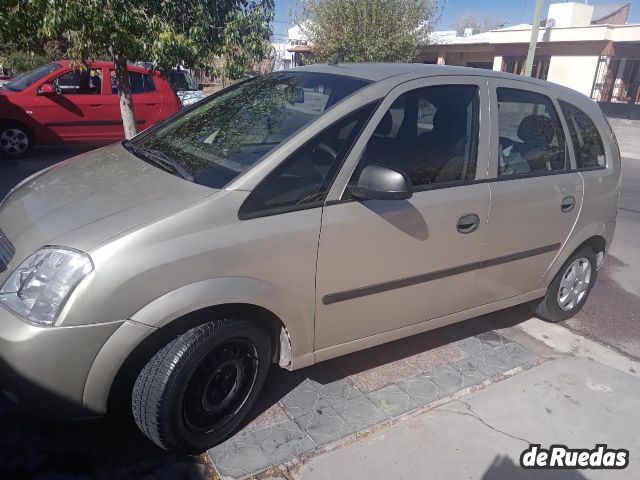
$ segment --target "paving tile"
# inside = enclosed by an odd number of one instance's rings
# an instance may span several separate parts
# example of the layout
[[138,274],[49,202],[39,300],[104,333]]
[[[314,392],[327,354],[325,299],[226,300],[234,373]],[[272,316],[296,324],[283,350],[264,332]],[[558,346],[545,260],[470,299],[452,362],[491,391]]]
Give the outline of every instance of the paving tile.
[[343,419],[332,406],[328,406],[303,416],[296,418],[295,421],[300,427],[304,431],[312,438],[316,445],[321,446],[347,436],[354,432],[354,427]]
[[291,460],[309,451],[313,450],[316,446],[309,436],[304,432],[300,428],[294,421],[290,420],[282,424],[258,431],[253,433],[256,442],[274,466]]
[[329,406],[328,402],[322,398],[315,385],[307,378],[303,383],[298,386],[288,393],[280,402],[283,409],[290,417],[294,419],[301,416],[316,412]]
[[401,415],[418,407],[418,403],[397,385],[396,384],[392,384],[370,393],[367,395],[370,400],[379,407],[387,414],[392,417]]
[[503,350],[491,348],[483,351],[477,356],[479,361],[478,368],[489,377],[508,370],[512,368],[508,358]]
[[482,342],[475,336],[471,336],[454,342],[455,346],[467,355],[477,355],[486,349],[490,348],[487,344]]
[[261,471],[272,466],[271,460],[267,457],[258,444],[253,434],[250,433],[233,437],[225,442],[209,450],[208,453],[218,472],[222,476],[226,476],[236,478],[242,478]]
[[428,377],[423,374],[399,381],[398,386],[407,393],[421,405],[425,405],[435,401],[447,395],[446,392],[439,387]]
[[450,394],[457,392],[474,384],[475,382],[461,373],[460,371],[455,369],[449,365],[445,365],[428,372],[426,375],[430,378],[440,387],[445,391]]
[[265,384],[265,388],[276,400],[280,400],[290,392],[300,385],[308,378],[309,372],[308,368],[292,371],[275,367],[277,368],[271,368]]
[[502,346],[509,342],[509,341],[495,331],[486,331],[475,336],[479,341],[492,347]]
[[362,392],[357,387],[350,385],[344,380],[338,380],[325,384],[321,384],[314,380],[310,380],[314,385],[323,400],[332,405],[351,399],[362,396]]
[[497,351],[502,351],[507,357],[512,368],[533,362],[536,360],[536,356],[531,352],[519,344],[514,342],[506,343],[503,347],[496,347]]
[[477,357],[469,356],[451,363],[450,366],[469,378],[472,383],[470,384],[477,384],[482,382],[489,376],[480,369],[481,360]]
[[285,412],[281,406],[268,391],[264,390],[259,397],[257,402],[249,414],[243,428],[238,433],[246,433],[266,428],[277,425],[286,421],[290,418]]
[[334,405],[335,410],[340,416],[354,427],[354,431],[360,431],[389,419],[389,417],[380,407],[376,405],[366,396],[362,396],[357,398],[353,399]]

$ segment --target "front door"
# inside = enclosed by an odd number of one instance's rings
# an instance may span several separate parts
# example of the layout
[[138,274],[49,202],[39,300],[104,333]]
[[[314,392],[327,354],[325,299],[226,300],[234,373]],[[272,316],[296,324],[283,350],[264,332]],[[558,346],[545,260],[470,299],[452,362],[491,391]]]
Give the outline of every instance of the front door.
[[59,94],[39,95],[36,100],[37,105],[33,112],[33,118],[47,128],[52,142],[63,141],[98,141],[107,140],[106,129],[109,123],[117,121],[104,107],[104,99],[108,96],[103,94],[103,70],[99,68],[87,68],[83,69],[70,69],[57,77],[52,81]]
[[521,82],[498,79],[490,79],[493,118],[492,131],[496,132],[493,138],[492,159],[490,167],[491,209],[483,258],[484,268],[478,271],[478,284],[482,291],[484,304],[531,292],[546,287],[539,282],[573,229],[580,211],[583,197],[583,181],[580,173],[576,172],[569,155],[564,125],[556,102],[544,88],[528,84],[523,90]]
[[[480,125],[480,112],[488,112],[487,80],[477,77],[438,77],[405,83],[393,90],[383,102],[354,148],[333,187],[323,212],[317,271],[316,322],[315,351],[408,326],[470,308],[478,304],[476,289],[476,269],[480,260],[489,208],[489,187],[485,180],[488,162],[489,125]],[[349,197],[349,186],[356,182],[361,170],[369,164],[387,165],[403,171],[412,179],[414,194],[409,200],[383,200],[355,201]]]

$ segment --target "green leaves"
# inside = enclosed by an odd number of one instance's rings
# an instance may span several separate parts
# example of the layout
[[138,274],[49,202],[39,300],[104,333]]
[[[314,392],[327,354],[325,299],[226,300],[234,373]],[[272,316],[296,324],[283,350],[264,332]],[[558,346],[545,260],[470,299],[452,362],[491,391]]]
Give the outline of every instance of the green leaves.
[[299,6],[295,16],[303,31],[308,37],[313,46],[313,54],[312,61],[327,62],[337,53],[344,51],[343,61],[358,62],[409,62],[416,59],[422,46],[427,43],[428,34],[437,12],[437,0],[299,0]]
[[28,51],[41,52],[45,41],[55,41],[64,46],[61,55],[78,60],[113,57],[117,52],[131,62],[150,61],[159,68],[166,71],[178,64],[187,66],[212,67],[214,56],[224,56],[230,63],[231,76],[239,76],[255,61],[265,54],[271,34],[269,23],[273,17],[274,4],[272,0],[33,0],[3,0],[3,7],[0,11],[0,44],[12,43],[17,48]]

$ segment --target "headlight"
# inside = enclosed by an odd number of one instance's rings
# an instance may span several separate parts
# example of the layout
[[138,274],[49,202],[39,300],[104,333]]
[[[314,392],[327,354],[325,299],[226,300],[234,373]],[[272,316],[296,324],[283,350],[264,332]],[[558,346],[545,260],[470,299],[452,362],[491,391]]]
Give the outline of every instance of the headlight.
[[62,306],[73,290],[85,276],[93,270],[93,265],[89,256],[83,253],[69,249],[54,247],[46,247],[39,250],[23,261],[18,267],[6,280],[0,289],[0,302],[21,316],[38,325],[45,326],[53,325]]

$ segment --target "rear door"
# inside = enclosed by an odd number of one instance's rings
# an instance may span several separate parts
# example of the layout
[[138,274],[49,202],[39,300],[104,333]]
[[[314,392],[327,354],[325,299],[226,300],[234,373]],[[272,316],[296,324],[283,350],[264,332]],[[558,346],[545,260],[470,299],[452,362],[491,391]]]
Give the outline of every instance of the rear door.
[[559,105],[547,89],[522,82],[492,78],[489,82],[492,100],[492,149],[490,169],[491,208],[483,257],[483,268],[478,271],[478,285],[482,292],[484,304],[545,288],[540,282],[543,275],[558,253],[576,224],[583,198],[583,181],[570,157],[564,120],[559,114]]
[[[485,78],[452,76],[423,79],[402,84],[391,92],[380,106],[335,182],[323,212],[317,271],[316,330],[315,349],[320,360],[324,349],[409,326],[473,307],[478,303],[476,273],[480,259],[489,207],[489,187],[486,181],[490,124],[481,124],[479,119],[488,117],[487,83]],[[412,180],[414,192],[410,200],[380,200],[356,201],[349,196],[349,186],[355,183],[362,168],[372,164],[391,166],[405,172]]]
[[163,106],[162,95],[155,83],[153,76],[149,73],[145,73],[130,71],[129,76],[131,85],[131,89],[138,123],[138,130],[143,130],[158,122],[163,116]]

